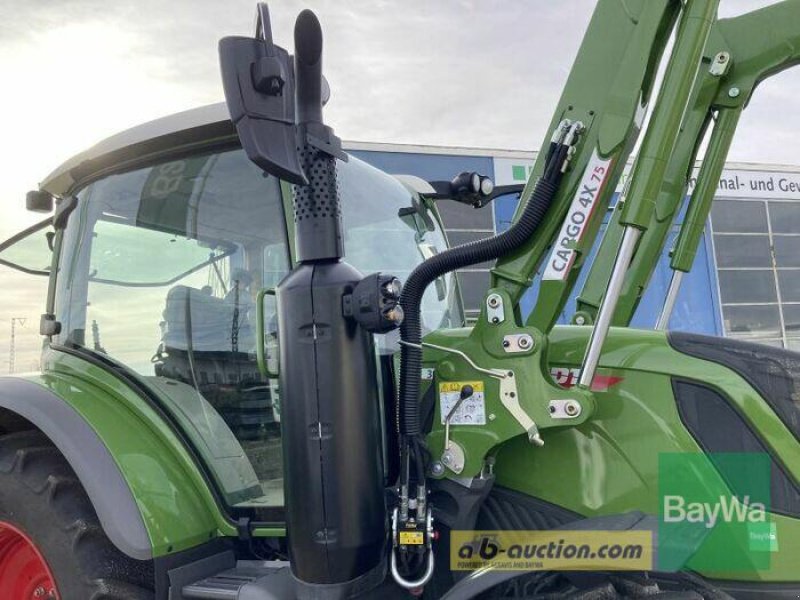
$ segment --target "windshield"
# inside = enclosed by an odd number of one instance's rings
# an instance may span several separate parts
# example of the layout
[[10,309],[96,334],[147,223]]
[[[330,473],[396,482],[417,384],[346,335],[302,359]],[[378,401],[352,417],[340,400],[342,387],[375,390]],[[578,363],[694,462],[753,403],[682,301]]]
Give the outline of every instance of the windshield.
[[[160,397],[205,460],[230,507],[282,507],[279,391],[276,380],[263,379],[256,365],[256,296],[261,289],[275,287],[289,271],[291,262],[281,182],[256,168],[240,149],[199,155],[101,179],[82,189],[64,234],[57,284],[56,311],[63,331],[54,341],[102,353],[140,375]],[[413,210],[413,196],[398,181],[353,158],[339,166],[347,260],[365,274],[382,270],[404,279],[419,262],[446,246],[438,224],[423,209]],[[447,277],[428,290],[423,305],[423,319],[427,330],[463,324],[454,279]],[[377,337],[379,352],[387,355],[397,350],[397,334]],[[274,332],[276,316],[268,304],[264,324]]]

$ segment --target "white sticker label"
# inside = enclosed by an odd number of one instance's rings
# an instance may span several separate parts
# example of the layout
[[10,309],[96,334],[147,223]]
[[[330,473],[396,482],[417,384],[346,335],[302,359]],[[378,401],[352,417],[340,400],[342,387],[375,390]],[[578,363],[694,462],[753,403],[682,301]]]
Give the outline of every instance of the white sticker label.
[[600,159],[595,149],[589,162],[570,206],[561,230],[554,244],[543,275],[542,280],[566,280],[576,256],[575,247],[581,240],[598,203],[598,199],[608,178],[611,168],[611,159]]
[[551,367],[550,375],[559,386],[570,388],[577,384],[580,374],[580,368],[576,367],[575,368],[565,367]]
[[485,399],[483,381],[469,382],[444,382],[440,384],[439,389],[441,424],[444,424],[447,416],[459,400],[462,387],[469,384],[473,389],[473,395],[463,401],[450,420],[451,425],[486,425]]

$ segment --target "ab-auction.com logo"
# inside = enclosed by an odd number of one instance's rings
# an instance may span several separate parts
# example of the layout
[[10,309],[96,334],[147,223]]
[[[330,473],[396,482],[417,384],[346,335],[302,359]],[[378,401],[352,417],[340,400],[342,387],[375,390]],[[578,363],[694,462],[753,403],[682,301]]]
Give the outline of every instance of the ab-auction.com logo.
[[451,570],[472,570],[488,566],[503,570],[584,570],[596,569],[637,570],[652,568],[652,532],[646,531],[452,531],[451,536]]

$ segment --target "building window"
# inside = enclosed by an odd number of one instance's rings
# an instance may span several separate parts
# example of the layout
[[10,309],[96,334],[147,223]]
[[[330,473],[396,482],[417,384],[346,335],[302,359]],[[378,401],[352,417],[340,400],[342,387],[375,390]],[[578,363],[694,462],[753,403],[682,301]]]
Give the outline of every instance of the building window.
[[800,201],[746,200],[716,200],[712,208],[711,222],[719,282],[725,335],[800,350]]

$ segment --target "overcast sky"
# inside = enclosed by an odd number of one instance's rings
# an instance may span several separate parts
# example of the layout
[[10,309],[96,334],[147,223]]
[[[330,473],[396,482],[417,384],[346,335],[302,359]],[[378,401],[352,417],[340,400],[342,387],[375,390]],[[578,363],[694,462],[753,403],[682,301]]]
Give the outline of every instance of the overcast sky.
[[[333,90],[326,117],[342,138],[350,140],[487,147],[530,150],[538,147],[594,6],[594,0],[282,0],[271,5],[276,42],[291,48],[293,20],[301,8],[310,7],[319,14],[325,37],[325,72]],[[62,161],[108,135],[141,122],[184,109],[221,100],[216,47],[220,36],[252,33],[254,0],[0,0],[0,190],[4,211],[0,226],[2,240],[37,217],[24,213],[24,193]],[[764,84],[747,112],[730,157],[735,160],[800,164],[800,69]],[[30,318],[20,338],[25,368],[34,362],[42,290],[0,266],[0,374],[6,369],[10,316],[24,315]],[[730,16],[771,3],[763,0],[721,0],[720,16]]]

